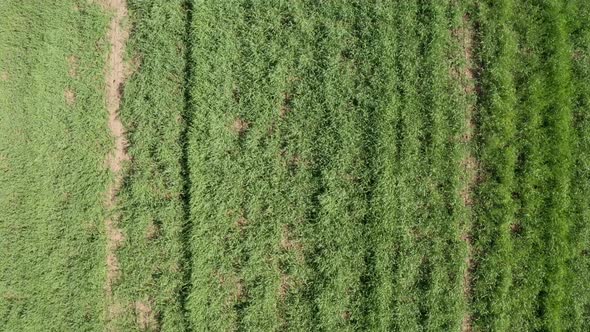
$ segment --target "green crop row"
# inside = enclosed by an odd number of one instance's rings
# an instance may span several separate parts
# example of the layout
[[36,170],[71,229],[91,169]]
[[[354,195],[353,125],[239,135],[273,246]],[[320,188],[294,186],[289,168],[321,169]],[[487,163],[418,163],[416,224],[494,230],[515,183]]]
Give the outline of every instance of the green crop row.
[[571,183],[571,208],[573,219],[569,235],[572,243],[571,252],[571,259],[568,263],[568,271],[570,275],[567,284],[571,292],[567,294],[565,305],[569,309],[565,314],[570,323],[569,328],[576,331],[582,331],[590,329],[590,269],[590,181],[590,127],[590,87],[587,83],[590,72],[590,26],[585,23],[590,17],[590,3],[583,1],[573,1],[571,5],[568,18],[571,26],[572,46],[572,53],[573,111],[573,136],[572,157],[573,175]]
[[509,330],[568,330],[580,324],[575,321],[570,321],[566,303],[571,299],[571,280],[575,277],[568,265],[572,258],[570,233],[573,225],[571,199],[573,155],[571,41],[569,40],[568,9],[564,1],[545,1],[536,3],[502,2],[481,3],[475,10],[481,23],[479,32],[482,94],[479,99],[478,133],[478,156],[482,166],[481,183],[478,187],[474,233],[476,237],[477,262],[473,296],[475,324],[478,329]]

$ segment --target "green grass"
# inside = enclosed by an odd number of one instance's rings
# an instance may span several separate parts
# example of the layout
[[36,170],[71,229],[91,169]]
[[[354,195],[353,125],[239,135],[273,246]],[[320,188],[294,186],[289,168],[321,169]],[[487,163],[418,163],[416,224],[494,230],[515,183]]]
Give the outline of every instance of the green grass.
[[111,298],[106,295],[105,194],[113,178],[103,163],[113,144],[107,124],[104,77],[109,14],[87,1],[7,1],[0,3],[0,147],[0,331],[74,330],[157,331],[461,331],[469,324],[475,331],[587,331],[590,327],[590,200],[589,196],[590,6],[584,0],[408,1],[128,0],[130,36],[126,56],[133,70],[123,88],[121,118],[127,130],[130,156],[116,208],[125,240],[115,253],[122,269]]
[[590,87],[585,83],[590,71],[590,28],[582,22],[590,18],[590,7],[588,3],[583,1],[575,1],[572,6],[569,17],[572,34],[573,68],[573,126],[574,143],[573,148],[573,170],[571,186],[571,208],[573,220],[570,230],[572,244],[571,259],[568,263],[568,270],[572,277],[569,285],[571,292],[566,300],[572,310],[567,316],[570,321],[570,330],[583,331],[590,328],[590,283],[588,271],[590,267],[590,228],[589,224],[590,210],[589,183],[580,179],[587,179],[590,168],[589,142],[590,144],[588,108],[590,104]]
[[[81,1],[49,1],[41,3],[34,1],[1,1],[0,8],[3,17],[0,21],[0,131],[0,262],[0,331],[39,331],[49,329],[64,331],[93,331],[103,329],[105,263],[104,212],[103,203],[109,175],[104,167],[104,159],[111,146],[106,120],[103,71],[107,48],[103,38],[108,20],[98,6]],[[67,101],[67,91],[71,92],[72,101]]]
[[[302,1],[287,5],[240,1],[229,4],[204,3],[195,7],[193,33],[194,82],[191,91],[193,113],[190,158],[193,240],[193,285],[188,308],[195,329],[294,329],[357,330],[368,324],[382,330],[427,327],[432,329],[459,328],[464,304],[461,290],[462,262],[459,221],[462,210],[458,197],[461,152],[459,143],[448,138],[459,136],[465,112],[460,100],[445,97],[444,90],[460,88],[447,77],[452,62],[447,58],[453,14],[450,6],[408,4],[390,7],[330,2],[319,7]],[[372,168],[392,162],[397,179]],[[241,132],[232,127],[236,121],[248,122],[248,129]],[[422,176],[425,186],[411,185]],[[401,133],[388,132],[386,122]],[[393,100],[395,91],[400,91],[401,100]],[[403,26],[399,33],[388,26]],[[394,11],[404,13],[397,18],[391,16]],[[391,256],[391,251],[401,251],[400,256]],[[401,152],[376,154],[393,149]],[[398,84],[397,72],[405,78]],[[388,44],[390,53],[379,47]],[[391,217],[398,210],[399,218]]]
[[576,325],[567,318],[566,302],[571,300],[571,281],[575,276],[567,266],[572,256],[570,230],[573,224],[571,206],[572,159],[573,148],[571,46],[565,3],[557,1],[545,1],[534,4],[505,1],[500,4],[483,4],[477,9],[481,23],[481,59],[484,72],[482,79],[483,94],[480,99],[479,156],[483,166],[483,182],[479,187],[476,226],[478,261],[474,300],[477,327],[481,329],[508,330],[567,330]]
[[[147,317],[146,326],[152,329],[160,328],[172,331],[182,330],[186,327],[183,308],[183,287],[185,280],[186,261],[183,234],[185,219],[184,203],[183,138],[185,99],[185,56],[186,14],[183,1],[129,1],[131,36],[128,46],[128,61],[134,64],[135,71],[126,83],[121,112],[122,119],[127,130],[130,147],[128,151],[132,161],[127,169],[124,183],[120,195],[120,212],[122,216],[119,225],[126,239],[122,248],[117,251],[123,277],[113,293],[124,309],[124,313],[115,320],[114,327],[123,330],[133,329],[141,317]],[[142,304],[151,309],[152,315],[137,308]]]

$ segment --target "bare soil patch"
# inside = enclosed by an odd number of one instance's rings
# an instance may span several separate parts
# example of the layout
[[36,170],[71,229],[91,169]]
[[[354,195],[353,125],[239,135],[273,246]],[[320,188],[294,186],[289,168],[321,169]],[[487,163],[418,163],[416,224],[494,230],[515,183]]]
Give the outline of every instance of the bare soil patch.
[[66,102],[68,106],[72,106],[75,104],[76,100],[76,96],[75,92],[71,89],[66,89],[64,93],[64,97]]
[[240,135],[244,134],[249,128],[250,126],[250,124],[246,121],[240,118],[236,118],[232,124],[231,129],[236,133]]
[[152,223],[149,224],[146,231],[146,239],[151,240],[153,240],[159,237],[160,233],[160,227],[156,224],[152,222]]
[[159,329],[157,315],[153,309],[153,305],[150,300],[146,302],[140,301],[136,301],[135,306],[136,322],[138,327],[140,331],[158,331]]

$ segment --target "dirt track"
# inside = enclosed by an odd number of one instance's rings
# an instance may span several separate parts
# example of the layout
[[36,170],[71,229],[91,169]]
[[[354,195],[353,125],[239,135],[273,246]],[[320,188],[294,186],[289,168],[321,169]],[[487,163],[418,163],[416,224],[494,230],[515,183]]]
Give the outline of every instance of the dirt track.
[[[465,67],[462,71],[462,79],[465,93],[468,98],[472,98],[476,94],[475,71],[475,65],[473,57],[474,41],[474,32],[468,15],[463,16],[463,27],[459,33],[459,37],[463,45],[464,53]],[[462,162],[462,166],[467,177],[465,185],[461,193],[462,198],[465,206],[470,209],[473,204],[473,188],[476,184],[477,176],[478,162],[470,151]],[[473,239],[472,239],[470,226],[469,224],[463,235],[463,239],[467,246],[466,268],[463,277],[463,291],[467,302],[471,302],[473,277],[472,273],[475,267],[474,264]],[[473,101],[468,101],[466,112],[466,130],[463,141],[464,143],[469,144],[472,140],[475,128],[475,106]],[[463,318],[461,330],[464,332],[472,332],[472,318],[470,312],[466,312]]]
[[[127,144],[124,127],[119,117],[119,113],[121,101],[121,93],[125,78],[124,50],[129,33],[124,26],[124,21],[127,16],[126,0],[103,0],[103,4],[107,10],[113,13],[109,28],[108,37],[110,48],[107,64],[106,75],[106,91],[108,118],[108,125],[115,142],[115,149],[107,156],[107,166],[114,175],[114,179],[107,191],[105,206],[112,212],[116,205],[117,194],[120,188],[123,176],[121,171],[125,162],[130,159],[126,152]],[[120,267],[115,251],[124,243],[124,235],[118,227],[118,218],[116,214],[111,213],[105,221],[105,225],[107,241],[106,266],[107,270],[105,288],[107,300],[107,321],[112,321],[122,309],[113,296],[113,286],[118,280],[120,273]]]

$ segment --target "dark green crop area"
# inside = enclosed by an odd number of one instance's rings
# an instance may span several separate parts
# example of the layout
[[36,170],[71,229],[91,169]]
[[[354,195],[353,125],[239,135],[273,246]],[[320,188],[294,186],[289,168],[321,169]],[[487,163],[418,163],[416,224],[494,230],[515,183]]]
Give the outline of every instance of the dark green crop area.
[[[110,40],[107,33],[112,14],[96,0],[0,0],[0,331],[580,331],[590,331],[590,3],[586,0],[291,0],[127,0],[129,38],[126,44],[127,79],[121,89],[120,117],[125,127],[128,155],[114,209],[104,202],[115,178],[104,162],[115,143],[108,126],[105,79]],[[123,236],[115,250],[120,274],[109,292],[109,242],[104,220],[114,215]]]

